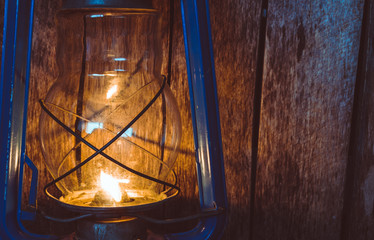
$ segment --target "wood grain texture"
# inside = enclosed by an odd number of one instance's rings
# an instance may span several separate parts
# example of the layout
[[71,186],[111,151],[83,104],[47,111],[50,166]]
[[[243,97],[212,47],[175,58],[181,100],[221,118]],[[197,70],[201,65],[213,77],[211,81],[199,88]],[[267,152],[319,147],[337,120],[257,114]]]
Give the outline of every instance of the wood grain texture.
[[254,89],[256,65],[256,55],[259,27],[261,1],[249,1],[219,0],[210,2],[210,10],[214,56],[215,63],[222,137],[226,180],[229,207],[228,222],[223,239],[249,239],[249,211],[251,167],[252,120]]
[[359,240],[374,239],[374,152],[373,154],[374,141],[373,137],[374,131],[374,43],[374,5],[373,1],[365,1],[364,14],[362,27],[360,51],[355,93],[355,99],[353,113],[349,160],[347,171],[345,207],[345,216],[342,228],[342,239],[347,240]]
[[170,29],[170,25],[169,21],[170,13],[169,0],[153,0],[153,5],[159,12],[161,24],[161,41],[162,47],[161,45],[162,53],[162,60],[161,73],[166,76],[168,75],[168,71],[169,45]]
[[[42,154],[39,138],[39,119],[41,111],[41,107],[38,103],[39,99],[44,99],[48,90],[57,78],[56,49],[57,37],[55,17],[57,10],[61,8],[62,0],[47,1],[43,0],[35,2],[33,30],[32,49],[30,75],[29,98],[27,118],[26,147],[26,153],[38,168],[39,173],[38,194],[37,199],[39,208],[48,213],[54,216],[66,217],[66,211],[53,205],[44,194],[43,189],[46,184],[52,180],[52,178],[45,165]],[[36,223],[29,226],[30,230],[45,234],[55,233],[56,234],[65,234],[73,230],[73,225],[69,224],[57,224],[41,218]],[[28,195],[27,191],[29,189],[31,174],[30,170],[26,166],[24,178],[23,201],[24,206]]]
[[300,1],[296,2],[269,0],[267,35],[266,44],[260,128],[258,168],[257,172],[254,228],[254,239],[339,239],[345,171],[347,160],[353,92],[356,71],[363,1]]
[[170,7],[171,8],[169,14],[173,11],[174,16],[172,26],[172,38],[169,47],[172,46],[172,51],[170,71],[170,87],[177,100],[182,122],[182,136],[180,148],[181,152],[178,156],[177,161],[174,168],[179,178],[179,185],[182,190],[180,198],[166,206],[165,216],[185,216],[192,212],[197,212],[199,204],[198,199],[198,192],[196,172],[196,161],[195,157],[193,133],[190,102],[189,93],[189,89],[187,77],[186,63],[184,51],[183,34],[181,15],[180,2],[176,1],[170,5],[171,1],[167,1]]
[[56,52],[56,43],[57,41],[55,19],[54,17],[60,7],[61,7],[62,1],[35,1],[35,7],[34,18],[31,63],[29,98],[26,146],[26,153],[38,168],[39,172],[38,199],[45,199],[44,194],[42,191],[43,187],[51,178],[44,164],[39,139],[39,117],[41,112],[41,108],[38,102],[39,99],[44,99],[49,89],[57,77]]

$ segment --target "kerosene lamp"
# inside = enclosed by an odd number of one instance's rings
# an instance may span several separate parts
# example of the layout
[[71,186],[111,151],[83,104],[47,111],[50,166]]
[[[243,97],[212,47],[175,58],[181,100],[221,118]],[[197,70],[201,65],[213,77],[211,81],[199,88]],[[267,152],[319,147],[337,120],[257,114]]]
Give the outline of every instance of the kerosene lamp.
[[[175,99],[166,83],[166,78],[160,74],[161,64],[159,20],[158,12],[148,0],[88,0],[82,1],[66,0],[58,16],[58,35],[57,58],[59,76],[45,98],[40,100],[40,105],[43,110],[40,120],[40,139],[45,163],[54,180],[45,186],[44,191],[53,202],[78,215],[71,219],[60,219],[49,216],[44,217],[53,221],[76,221],[78,225],[76,239],[146,239],[147,235],[144,223],[153,219],[142,215],[146,211],[158,207],[177,195],[180,190],[176,183],[176,176],[172,169],[177,155],[181,133],[180,117]],[[0,180],[1,198],[0,219],[1,239],[41,239],[54,237],[34,234],[23,228],[22,221],[35,219],[37,170],[24,153],[31,37],[33,1],[5,1],[5,13],[1,84],[1,171],[4,178]],[[191,217],[201,219],[192,231],[164,235],[168,239],[217,239],[221,235],[225,220],[226,199],[221,141],[207,2],[183,0],[182,10],[196,152],[201,212]],[[29,203],[30,211],[20,210],[24,163],[29,165],[33,171]],[[57,197],[48,191],[53,184],[62,193]]]

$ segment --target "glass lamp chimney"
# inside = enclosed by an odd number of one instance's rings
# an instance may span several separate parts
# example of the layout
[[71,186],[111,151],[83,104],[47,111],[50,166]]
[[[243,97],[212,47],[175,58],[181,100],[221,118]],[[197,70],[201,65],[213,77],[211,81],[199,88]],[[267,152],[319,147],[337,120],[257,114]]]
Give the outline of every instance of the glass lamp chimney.
[[[50,112],[78,135],[99,149],[111,140],[143,110],[155,96],[162,86],[159,20],[158,11],[151,9],[123,8],[112,8],[107,6],[103,8],[77,9],[68,6],[71,1],[66,1],[64,9],[58,14],[58,36],[57,59],[59,70],[58,78],[48,92],[44,102]],[[161,94],[145,113],[122,134],[119,138],[102,152],[119,162],[141,173],[163,181],[168,178],[176,158],[181,136],[181,123],[176,101],[169,88],[165,86]],[[100,178],[104,174],[109,175],[118,183],[120,191],[129,198],[114,204],[121,206],[141,204],[160,200],[164,198],[162,185],[156,183],[125,170],[99,153],[84,165],[58,182],[57,186],[62,193],[61,201],[70,204],[84,206],[107,206],[106,201],[113,201],[105,196]],[[44,159],[50,173],[56,179],[91,156],[95,151],[77,138],[65,130],[43,111],[40,118],[40,134]],[[112,1],[111,5],[119,2]]]

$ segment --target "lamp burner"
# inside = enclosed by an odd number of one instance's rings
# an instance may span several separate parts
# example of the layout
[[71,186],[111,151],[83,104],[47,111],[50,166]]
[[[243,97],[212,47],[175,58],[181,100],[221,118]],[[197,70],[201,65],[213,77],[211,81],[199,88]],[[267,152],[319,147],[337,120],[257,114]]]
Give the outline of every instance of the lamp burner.
[[122,240],[145,240],[147,236],[147,232],[146,227],[143,221],[137,218],[129,217],[123,217],[118,219],[92,220],[82,220],[78,222],[77,230],[75,234],[75,239],[78,240],[99,239]]

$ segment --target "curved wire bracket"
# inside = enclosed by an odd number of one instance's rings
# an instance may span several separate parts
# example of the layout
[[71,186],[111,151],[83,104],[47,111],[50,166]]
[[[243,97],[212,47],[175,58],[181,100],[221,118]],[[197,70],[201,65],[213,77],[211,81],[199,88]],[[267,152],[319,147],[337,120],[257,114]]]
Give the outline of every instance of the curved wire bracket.
[[[176,190],[176,193],[168,197],[169,198],[174,197],[179,194],[180,188],[174,184],[169,183],[155,178],[135,170],[125,165],[103,152],[106,149],[112,144],[120,137],[142,116],[154,103],[157,99],[162,93],[166,83],[166,78],[167,77],[163,76],[163,81],[161,86],[159,90],[146,106],[135,116],[133,120],[129,123],[114,137],[103,146],[99,149],[78,134],[72,130],[56,117],[52,112],[48,110],[43,100],[38,100],[42,108],[51,118],[68,132],[75,137],[80,141],[95,151],[93,154],[77,165],[71,169],[49,183],[44,187],[44,193],[50,198],[58,202],[60,202],[58,199],[48,192],[48,188],[53,185],[60,181],[74,172],[86,164],[99,154],[115,164],[120,167],[138,176],[151,181],[164,185]],[[172,170],[176,180],[176,173]]]

